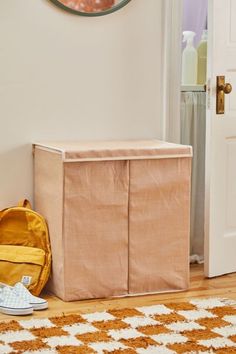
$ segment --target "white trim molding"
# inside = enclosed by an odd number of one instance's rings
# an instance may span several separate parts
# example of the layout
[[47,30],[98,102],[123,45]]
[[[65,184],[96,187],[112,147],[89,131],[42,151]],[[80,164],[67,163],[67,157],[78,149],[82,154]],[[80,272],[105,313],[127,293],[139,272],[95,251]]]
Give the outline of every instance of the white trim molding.
[[180,141],[180,103],[181,81],[181,53],[182,31],[182,22],[183,0],[165,0],[163,3],[164,20],[163,57],[163,111],[162,134],[163,140],[179,143]]

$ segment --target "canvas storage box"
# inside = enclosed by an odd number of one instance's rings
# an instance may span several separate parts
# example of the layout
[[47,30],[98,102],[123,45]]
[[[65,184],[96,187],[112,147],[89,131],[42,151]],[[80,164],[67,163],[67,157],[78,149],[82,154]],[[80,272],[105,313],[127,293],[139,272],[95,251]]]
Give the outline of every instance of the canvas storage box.
[[45,217],[48,223],[51,243],[53,264],[49,288],[52,292],[65,301],[167,291],[187,289],[189,279],[189,236],[191,147],[173,144],[155,140],[146,141],[127,141],[59,143],[38,143],[34,145],[34,187],[35,209]]

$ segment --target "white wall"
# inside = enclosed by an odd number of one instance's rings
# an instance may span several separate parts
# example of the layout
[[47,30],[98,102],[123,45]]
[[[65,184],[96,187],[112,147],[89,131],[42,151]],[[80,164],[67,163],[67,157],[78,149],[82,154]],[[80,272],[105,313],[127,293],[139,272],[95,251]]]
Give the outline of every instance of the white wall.
[[18,199],[26,197],[32,199],[32,164],[31,143],[36,140],[120,139],[161,137],[162,89],[163,17],[163,0],[133,0],[122,9],[110,15],[94,18],[89,18],[72,15],[59,9],[48,0],[0,0],[0,118],[1,122],[0,137],[0,208],[15,204]]

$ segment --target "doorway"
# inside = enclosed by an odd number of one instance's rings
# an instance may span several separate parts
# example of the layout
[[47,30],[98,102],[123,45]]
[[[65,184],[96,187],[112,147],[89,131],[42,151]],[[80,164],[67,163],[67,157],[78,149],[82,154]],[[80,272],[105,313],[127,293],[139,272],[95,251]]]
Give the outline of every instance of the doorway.
[[[214,277],[229,273],[236,272],[236,259],[235,255],[236,245],[236,137],[236,64],[236,2],[231,0],[208,0],[208,41],[206,110],[205,169],[205,193],[204,202],[205,206],[204,219],[204,272],[207,277]],[[180,78],[181,68],[180,62],[181,54],[181,25],[182,17],[180,13],[181,21],[172,21],[173,25],[169,37],[167,32],[167,40],[172,42],[167,68],[173,63],[172,74],[173,79],[170,86],[172,90],[168,97],[168,104],[171,108],[171,113],[175,111],[179,112],[180,99],[174,100],[181,90]],[[176,126],[180,128],[180,114],[167,115],[167,128],[167,138],[169,138],[168,132],[174,127],[174,137],[179,138]],[[178,4],[181,9],[184,2],[189,0],[179,0]],[[173,9],[176,2],[170,0]],[[179,78],[179,85],[175,84]],[[174,88],[177,95],[173,94]],[[179,38],[177,42],[172,40]],[[174,56],[175,62],[171,60]],[[172,126],[172,121],[176,122]],[[175,47],[178,42],[178,48]],[[171,14],[173,19],[173,11]]]
[[183,0],[182,32],[185,34],[182,38],[187,40],[187,43],[182,43],[182,66],[180,104],[180,142],[185,145],[191,145],[193,149],[192,178],[191,205],[190,251],[190,263],[204,263],[204,210],[205,188],[205,143],[206,121],[206,60],[207,34],[208,0]]

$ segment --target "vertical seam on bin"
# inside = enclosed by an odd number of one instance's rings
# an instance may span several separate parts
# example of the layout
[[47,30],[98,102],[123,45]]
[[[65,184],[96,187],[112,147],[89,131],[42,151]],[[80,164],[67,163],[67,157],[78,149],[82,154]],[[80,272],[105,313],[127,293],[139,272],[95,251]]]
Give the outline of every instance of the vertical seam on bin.
[[128,265],[127,280],[127,290],[129,295],[130,276],[130,160],[126,160],[128,161],[128,214],[127,212],[128,216],[128,250],[127,254],[128,258],[127,267]]

